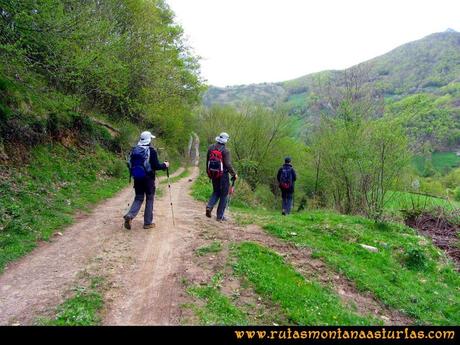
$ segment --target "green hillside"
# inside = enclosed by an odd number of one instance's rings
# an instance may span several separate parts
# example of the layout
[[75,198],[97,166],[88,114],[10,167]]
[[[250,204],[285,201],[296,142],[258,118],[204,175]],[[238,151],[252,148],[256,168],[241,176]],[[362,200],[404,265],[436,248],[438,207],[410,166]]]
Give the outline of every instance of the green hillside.
[[[299,116],[306,119],[307,124],[314,124],[322,113],[327,112],[326,108],[317,106],[318,98],[325,97],[326,90],[344,86],[346,78],[358,71],[362,72],[359,81],[383,97],[389,114],[399,116],[401,108],[405,108],[404,124],[408,127],[408,133],[416,147],[420,148],[427,141],[434,150],[443,150],[457,147],[460,142],[460,33],[451,30],[440,33],[436,33],[416,41],[405,44],[385,54],[342,71],[325,71],[308,75],[284,82],[233,86],[224,88],[210,87],[203,99],[206,106],[217,104],[236,105],[245,102],[260,103],[273,108],[285,109],[289,114]],[[417,135],[411,136],[414,126],[419,127]],[[410,110],[417,106],[424,116]],[[407,100],[405,97],[419,95],[420,97]],[[438,119],[434,124],[432,117]],[[378,116],[384,115],[379,111]]]

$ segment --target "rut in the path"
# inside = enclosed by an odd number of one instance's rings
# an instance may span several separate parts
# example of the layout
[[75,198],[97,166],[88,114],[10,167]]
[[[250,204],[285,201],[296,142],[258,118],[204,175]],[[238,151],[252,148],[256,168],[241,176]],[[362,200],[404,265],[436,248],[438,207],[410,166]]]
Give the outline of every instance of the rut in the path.
[[[13,263],[9,264],[0,278],[0,325],[18,324],[24,325],[33,324],[37,316],[49,315],[58,304],[62,302],[66,294],[75,284],[81,272],[89,269],[106,278],[109,283],[116,289],[116,277],[139,253],[132,250],[141,244],[146,245],[155,233],[146,231],[138,231],[128,232],[122,230],[122,216],[133,199],[133,188],[129,187],[121,191],[118,195],[100,204],[89,214],[81,214],[76,216],[75,223],[64,230],[62,236],[56,235],[48,242],[43,242],[31,253],[25,257]],[[160,214],[166,214],[166,202],[159,201],[155,208]],[[139,228],[139,220],[135,220],[135,226]],[[180,174],[184,169],[180,169],[175,175]],[[176,184],[187,183],[186,180]]]
[[[66,294],[78,279],[79,272],[87,272],[104,277],[108,287],[104,295],[105,305],[103,319],[104,325],[177,325],[183,321],[184,311],[180,304],[190,302],[191,298],[186,292],[184,282],[207,284],[216,272],[225,268],[228,261],[228,245],[242,241],[254,241],[275,250],[305,276],[317,280],[334,289],[344,302],[357,305],[359,313],[380,315],[385,324],[407,324],[412,322],[407,317],[385,307],[370,295],[359,293],[352,283],[328,269],[321,261],[312,259],[308,250],[295,247],[270,236],[257,226],[241,227],[231,222],[222,224],[204,216],[204,205],[192,199],[189,193],[192,182],[199,173],[195,167],[190,175],[171,185],[172,199],[175,210],[176,227],[173,228],[168,189],[164,190],[163,197],[154,199],[156,228],[152,230],[142,230],[142,214],[134,220],[132,231],[122,230],[122,216],[133,197],[132,187],[125,189],[115,197],[101,204],[90,214],[77,217],[75,224],[66,229],[63,236],[55,236],[51,243],[43,243],[28,256],[10,265],[0,279],[0,324],[33,324],[37,316],[51,314],[55,307],[62,302]],[[203,266],[200,261],[208,258],[197,259],[195,252],[197,248],[216,239],[224,243],[225,250],[214,256],[211,264]],[[223,286],[223,291],[231,290],[233,282]]]
[[[199,172],[195,167],[191,176],[174,184],[171,190],[175,216],[175,227],[173,227],[172,216],[169,201],[169,196],[161,199],[155,206],[156,214],[156,227],[143,242],[138,242],[133,248],[133,253],[136,257],[132,263],[119,277],[118,284],[120,288],[112,293],[103,324],[112,325],[163,325],[178,324],[180,315],[179,295],[182,289],[181,279],[184,272],[184,259],[191,249],[195,234],[196,220],[202,215],[197,204],[192,200],[189,194],[191,183]],[[133,233],[143,231],[134,229]]]

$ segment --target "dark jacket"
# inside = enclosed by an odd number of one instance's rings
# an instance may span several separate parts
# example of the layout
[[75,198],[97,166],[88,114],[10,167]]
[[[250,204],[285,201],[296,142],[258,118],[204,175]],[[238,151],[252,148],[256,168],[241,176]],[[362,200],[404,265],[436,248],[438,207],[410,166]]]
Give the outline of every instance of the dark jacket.
[[149,176],[153,178],[155,181],[155,171],[160,170],[166,170],[167,168],[165,164],[166,163],[160,163],[158,157],[158,155],[155,149],[151,146],[149,147],[150,151],[150,155],[149,162],[151,166],[152,170],[149,174]]
[[290,163],[286,163],[278,170],[277,177],[277,181],[280,182],[281,174],[284,167],[291,167],[292,171],[292,182],[293,180],[292,186],[290,190],[290,192],[294,192],[295,183],[296,179],[296,173],[294,169]]
[[222,156],[224,169],[224,173],[229,173],[232,177],[236,175],[236,173],[231,163],[231,158],[229,150],[226,148],[224,144],[216,143],[209,146],[207,153],[206,168],[208,165],[211,151],[217,149],[222,152]]

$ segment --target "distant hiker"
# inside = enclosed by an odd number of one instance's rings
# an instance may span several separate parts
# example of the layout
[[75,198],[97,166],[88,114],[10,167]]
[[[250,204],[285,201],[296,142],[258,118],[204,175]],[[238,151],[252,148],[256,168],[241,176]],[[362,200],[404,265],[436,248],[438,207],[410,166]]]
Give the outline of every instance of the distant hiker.
[[216,139],[216,143],[208,147],[207,158],[206,164],[208,177],[211,179],[213,187],[213,191],[206,208],[206,216],[211,218],[211,214],[215,204],[219,201],[217,212],[217,221],[225,221],[224,213],[226,208],[230,185],[229,174],[233,177],[231,178],[237,180],[237,175],[231,164],[231,159],[229,150],[225,146],[225,145],[229,139],[229,135],[223,131]]
[[286,157],[283,166],[279,169],[277,174],[277,178],[282,195],[282,215],[289,214],[291,210],[293,199],[294,190],[296,178],[296,172],[292,166],[290,157]]
[[159,163],[158,156],[156,150],[150,145],[151,141],[156,137],[147,131],[141,133],[139,143],[132,149],[128,159],[128,165],[130,173],[134,180],[135,198],[129,211],[124,217],[124,227],[131,230],[131,223],[138,213],[144,200],[144,194],[146,199],[144,214],[144,229],[154,228],[155,224],[153,221],[153,206],[155,190],[155,170],[166,170],[169,166],[169,162]]

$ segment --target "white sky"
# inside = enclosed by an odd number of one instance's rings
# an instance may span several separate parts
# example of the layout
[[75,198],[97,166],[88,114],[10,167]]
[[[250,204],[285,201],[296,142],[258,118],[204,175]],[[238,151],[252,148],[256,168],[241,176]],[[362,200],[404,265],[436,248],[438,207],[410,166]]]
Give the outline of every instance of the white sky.
[[275,0],[165,0],[176,14],[176,20],[184,29],[189,44],[197,55],[201,57],[201,69],[203,78],[211,85],[220,86],[289,80],[307,74],[327,69],[342,69],[382,54],[400,45],[449,28],[460,31],[460,0]]

